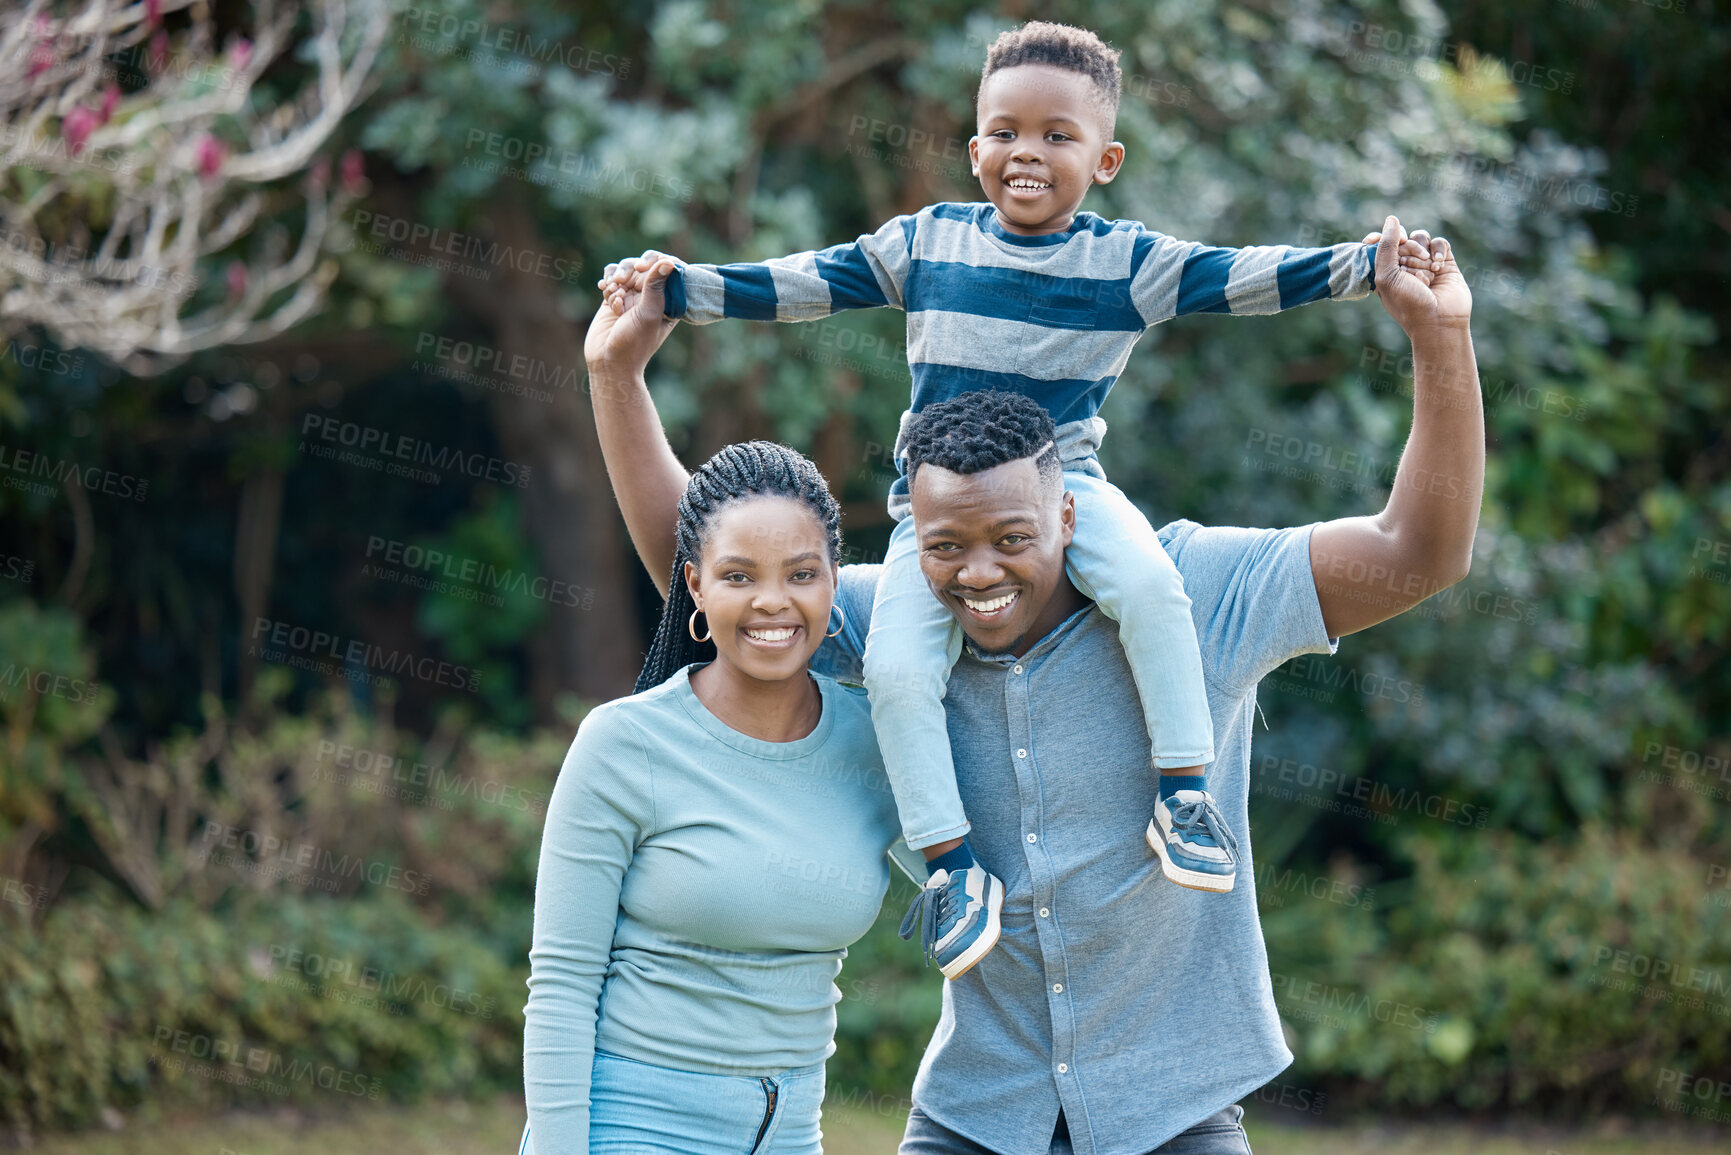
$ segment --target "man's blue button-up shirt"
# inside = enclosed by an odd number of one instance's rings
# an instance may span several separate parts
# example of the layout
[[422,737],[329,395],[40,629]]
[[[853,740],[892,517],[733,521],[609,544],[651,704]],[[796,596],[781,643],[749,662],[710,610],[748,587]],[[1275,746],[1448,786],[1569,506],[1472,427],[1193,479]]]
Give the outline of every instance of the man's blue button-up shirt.
[[[1310,527],[1275,531],[1204,527],[1177,521],[1159,532],[1192,599],[1219,758],[1209,771],[1209,787],[1238,838],[1241,858],[1235,890],[1222,896],[1168,883],[1143,836],[1159,795],[1139,699],[1113,622],[1090,604],[1018,657],[965,651],[952,674],[945,701],[960,790],[977,858],[1006,883],[1001,942],[970,973],[945,985],[941,1018],[916,1079],[913,1103],[939,1123],[1003,1155],[1046,1155],[1061,1108],[1077,1155],[1142,1155],[1271,1080],[1291,1061],[1276,1010],[1257,910],[1247,815],[1252,724],[1258,680],[1294,655],[1330,651],[1309,561]],[[813,664],[846,677],[862,652],[879,566],[844,566],[838,595],[848,626]]]

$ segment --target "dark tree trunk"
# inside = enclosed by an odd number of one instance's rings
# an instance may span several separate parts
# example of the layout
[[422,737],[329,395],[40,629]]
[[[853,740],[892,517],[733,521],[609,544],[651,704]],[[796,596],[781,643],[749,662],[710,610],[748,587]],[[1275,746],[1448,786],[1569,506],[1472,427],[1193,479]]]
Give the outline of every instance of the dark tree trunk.
[[[554,698],[562,692],[602,700],[629,693],[643,656],[631,556],[602,460],[589,399],[582,348],[587,319],[570,320],[559,309],[560,282],[501,263],[487,283],[449,276],[446,287],[465,311],[489,329],[504,356],[520,355],[555,372],[560,385],[536,385],[554,396],[551,402],[494,391],[489,400],[495,431],[507,458],[530,467],[530,481],[524,492],[527,527],[539,555],[542,577],[580,588],[578,598],[588,609],[551,603],[546,633],[530,646],[530,692],[542,721],[555,721]],[[490,207],[491,238],[519,253],[557,255],[541,237],[526,199],[504,191]]]

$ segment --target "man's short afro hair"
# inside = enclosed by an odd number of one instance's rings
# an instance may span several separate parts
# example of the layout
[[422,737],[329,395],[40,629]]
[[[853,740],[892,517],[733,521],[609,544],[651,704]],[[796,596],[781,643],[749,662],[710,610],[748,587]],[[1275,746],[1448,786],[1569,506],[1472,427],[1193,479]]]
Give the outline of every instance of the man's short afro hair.
[[1035,456],[1041,478],[1050,483],[1061,476],[1061,466],[1055,442],[1055,423],[1043,407],[1024,395],[998,390],[980,390],[926,406],[910,421],[903,450],[910,486],[920,465],[928,463],[961,475],[978,473],[1006,463]]
[[1119,51],[1108,46],[1092,31],[1072,26],[1042,21],[1031,21],[999,35],[989,47],[981,77],[980,92],[991,76],[998,71],[1026,64],[1043,64],[1082,74],[1092,82],[1097,100],[1105,115],[1105,128],[1109,138],[1113,133],[1122,83]]

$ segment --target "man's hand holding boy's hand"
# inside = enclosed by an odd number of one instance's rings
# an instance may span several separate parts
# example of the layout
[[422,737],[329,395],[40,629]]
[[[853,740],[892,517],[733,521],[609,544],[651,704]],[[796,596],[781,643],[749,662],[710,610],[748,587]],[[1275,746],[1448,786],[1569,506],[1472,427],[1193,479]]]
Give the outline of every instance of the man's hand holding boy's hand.
[[1365,242],[1379,244],[1376,260],[1377,293],[1385,308],[1415,342],[1434,332],[1466,332],[1471,312],[1471,293],[1453,257],[1451,247],[1446,239],[1432,237],[1422,229],[1407,235],[1396,217],[1389,215],[1381,233],[1368,234]]

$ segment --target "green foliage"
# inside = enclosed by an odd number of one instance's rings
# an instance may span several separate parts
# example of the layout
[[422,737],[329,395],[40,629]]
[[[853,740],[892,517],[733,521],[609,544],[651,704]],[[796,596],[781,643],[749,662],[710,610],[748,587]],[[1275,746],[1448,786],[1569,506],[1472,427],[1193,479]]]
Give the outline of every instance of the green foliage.
[[[478,671],[491,724],[516,728],[529,722],[529,709],[508,656],[525,643],[547,614],[547,580],[538,577],[533,551],[524,536],[516,500],[490,495],[479,509],[454,521],[443,534],[417,543],[431,555],[455,559],[455,569],[434,569],[417,618],[422,633],[440,640],[451,659]],[[464,566],[477,572],[479,579],[466,579]]]
[[478,945],[469,927],[431,925],[395,895],[341,901],[287,896],[249,900],[219,917],[181,900],[154,914],[103,896],[63,904],[33,934],[0,940],[0,1096],[0,1125],[21,1129],[89,1126],[109,1107],[160,1113],[183,1107],[271,1107],[292,1103],[332,1106],[359,1098],[412,1102],[429,1096],[480,1095],[520,1083],[523,982],[527,969]]
[[[1473,574],[1411,614],[1344,641],[1337,663],[1423,689],[1409,700],[1310,692],[1287,671],[1264,686],[1255,773],[1289,758],[1485,809],[1487,829],[1393,827],[1252,796],[1258,863],[1378,883],[1373,910],[1263,895],[1274,972],[1426,1012],[1418,1031],[1352,1010],[1328,1025],[1289,1014],[1301,1076],[1364,1105],[1553,1106],[1646,1111],[1658,1066],[1724,1077],[1726,1015],[1610,985],[1619,951],[1725,972],[1725,905],[1699,898],[1703,864],[1731,862],[1725,808],[1650,756],[1653,749],[1726,757],[1731,586],[1726,376],[1719,113],[1727,32],[1693,12],[1615,4],[1434,4],[1427,0],[1159,0],[1131,7],[1059,2],[1039,14],[1092,27],[1124,51],[1123,174],[1084,207],[1216,244],[1327,243],[1361,235],[1390,212],[1449,235],[1471,280],[1491,453]],[[422,376],[348,371],[349,354],[467,332],[472,322],[434,269],[355,249],[342,255],[336,309],[258,364],[225,351],[152,382],[122,379],[87,359],[61,373],[0,357],[5,446],[150,479],[149,502],[93,500],[89,539],[67,494],[0,490],[0,565],[29,558],[33,578],[0,569],[0,661],[94,684],[94,697],[0,686],[0,864],[30,884],[79,863],[45,923],[7,904],[0,1114],[46,1125],[90,1120],[103,1103],[246,1101],[242,1089],[151,1070],[152,1023],[238,1036],[380,1078],[392,1096],[511,1084],[505,1022],[390,1014],[269,984],[249,949],[290,942],[495,990],[521,977],[543,800],[569,733],[505,737],[528,718],[512,654],[532,644],[545,607],[504,590],[496,607],[417,587],[352,583],[363,543],[378,536],[530,573],[535,562],[512,501],[383,486],[364,471],[306,479],[286,430],[367,380],[356,421],[456,446],[487,430],[476,393]],[[582,325],[602,265],[652,245],[697,260],[758,259],[848,239],[920,204],[979,196],[962,160],[983,46],[1022,16],[965,3],[658,3],[450,0],[434,24],[507,26],[580,49],[577,66],[418,27],[407,4],[356,132],[383,215],[484,238],[496,205],[529,202],[548,252],[580,262],[585,275],[561,287],[567,323]],[[1188,317],[1144,337],[1108,405],[1107,471],[1157,519],[1277,526],[1376,512],[1381,484],[1269,483],[1246,444],[1260,430],[1393,466],[1412,413],[1404,340],[1373,301],[1261,319]],[[651,373],[672,440],[689,458],[743,436],[775,435],[816,453],[850,502],[849,545],[868,540],[907,383],[902,315],[881,310],[814,325],[729,324],[675,333]],[[252,701],[233,700],[235,485],[273,467],[289,472],[271,613],[337,631],[362,618],[435,640],[444,656],[483,669],[485,727],[414,686],[365,704],[267,668]],[[935,1021],[941,983],[893,933],[903,895],[855,948],[843,973],[834,1085],[899,1096]],[[335,893],[207,861],[209,823],[358,854],[429,879],[428,894],[406,896],[342,879]],[[384,753],[445,786],[374,775],[327,780],[321,742]],[[1451,46],[1450,53],[1376,50],[1366,26]],[[1519,81],[1551,65],[1577,75],[1567,94]],[[540,164],[499,164],[508,141],[545,146]],[[214,402],[248,396],[252,417]]]
[[1654,1106],[1662,1068],[1705,1077],[1731,1061],[1731,891],[1686,852],[1645,846],[1635,837],[1593,824],[1569,844],[1546,844],[1499,832],[1404,841],[1414,873],[1408,881],[1379,887],[1373,911],[1300,899],[1263,915],[1277,994],[1296,1057],[1294,1080],[1337,1089],[1345,1103],[1492,1109],[1563,1107],[1591,1113],[1641,1111]]

